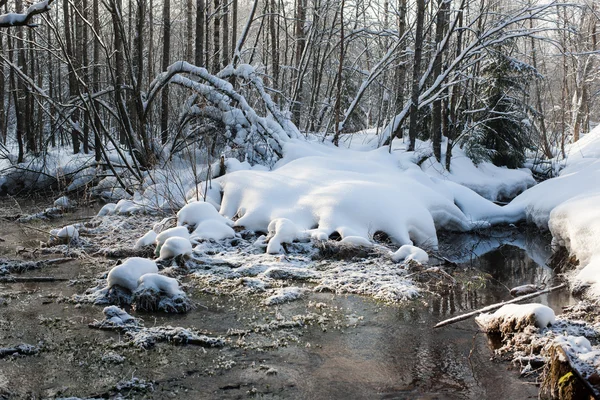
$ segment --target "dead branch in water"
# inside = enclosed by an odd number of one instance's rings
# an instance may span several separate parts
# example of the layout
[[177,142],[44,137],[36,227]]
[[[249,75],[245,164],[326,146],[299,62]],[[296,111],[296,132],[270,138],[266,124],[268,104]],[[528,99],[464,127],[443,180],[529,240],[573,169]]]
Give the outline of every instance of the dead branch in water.
[[538,296],[544,294],[566,287],[565,283],[546,289],[527,295],[516,298],[511,300],[505,301],[487,306],[472,312],[448,319],[441,322],[434,326],[434,329],[448,325],[465,320],[478,315],[482,313],[487,312],[493,311],[505,305],[509,304],[518,303]]

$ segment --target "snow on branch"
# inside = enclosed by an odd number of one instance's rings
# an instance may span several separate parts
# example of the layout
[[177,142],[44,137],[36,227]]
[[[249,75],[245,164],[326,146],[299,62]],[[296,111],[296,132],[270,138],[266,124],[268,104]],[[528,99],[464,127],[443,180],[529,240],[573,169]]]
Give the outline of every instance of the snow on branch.
[[[244,64],[234,67],[230,65],[217,76],[209,73],[205,68],[195,66],[186,62],[178,61],[173,64],[164,72],[158,75],[151,84],[146,97],[145,107],[147,112],[150,104],[157,96],[164,86],[168,84],[176,84],[191,90],[203,98],[206,102],[202,106],[189,104],[184,105],[184,111],[188,113],[187,117],[196,117],[209,116],[213,119],[221,121],[226,128],[228,139],[241,146],[246,146],[248,157],[252,160],[256,161],[260,160],[272,165],[281,155],[283,144],[290,139],[300,137],[300,131],[278,107],[267,92],[262,81],[252,66]],[[247,88],[261,100],[267,115],[260,115],[258,111],[248,103],[246,97],[242,94],[229,82],[229,78],[237,78],[247,83]],[[182,115],[182,120],[186,120],[186,116]],[[208,109],[203,111],[200,107]]]
[[33,4],[23,13],[8,13],[0,15],[0,28],[5,28],[17,26],[24,26],[35,27],[37,24],[30,24],[30,20],[36,15],[46,12],[50,10],[50,5],[55,0],[45,0]]

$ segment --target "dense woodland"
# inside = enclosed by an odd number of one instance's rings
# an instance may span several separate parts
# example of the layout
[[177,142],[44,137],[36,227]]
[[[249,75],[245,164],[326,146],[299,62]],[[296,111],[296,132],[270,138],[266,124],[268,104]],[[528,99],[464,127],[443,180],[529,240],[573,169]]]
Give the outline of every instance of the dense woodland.
[[414,147],[415,139],[432,139],[434,155],[449,169],[452,147],[461,144],[475,161],[488,159],[499,165],[521,167],[529,149],[541,159],[560,155],[566,145],[589,131],[598,115],[596,100],[600,92],[600,10],[595,0],[578,0],[568,3],[501,0],[378,0],[249,0],[185,0],[49,0],[34,4],[3,0],[0,21],[0,94],[0,156],[14,164],[39,156],[57,146],[69,146],[73,152],[90,154],[107,170],[126,165],[134,177],[188,148],[204,149],[204,157],[230,156],[270,164],[280,156],[284,139],[308,134],[338,143],[359,130],[374,129],[383,147],[394,137],[404,137]]

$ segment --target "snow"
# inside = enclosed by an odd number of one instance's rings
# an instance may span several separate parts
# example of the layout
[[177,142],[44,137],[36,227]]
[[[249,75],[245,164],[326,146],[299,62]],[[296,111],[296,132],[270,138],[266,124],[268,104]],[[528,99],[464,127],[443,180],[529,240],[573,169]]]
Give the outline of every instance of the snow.
[[281,244],[286,243],[290,243],[305,236],[305,233],[300,230],[292,221],[286,218],[278,218],[271,221],[268,226],[268,231],[269,235],[267,238],[268,242],[267,249],[267,253],[272,254],[277,254],[282,252]]
[[104,216],[111,215],[115,212],[116,206],[116,204],[114,203],[107,203],[101,208],[97,215],[99,217]]
[[425,265],[429,260],[428,254],[425,251],[418,247],[409,245],[402,245],[397,251],[393,253],[391,257],[392,261],[397,262],[406,262],[410,260],[413,260]]
[[137,241],[134,246],[134,249],[138,249],[142,248],[146,246],[152,245],[156,242],[157,234],[154,230],[150,230],[139,239]]
[[169,237],[160,248],[160,259],[168,259],[182,255],[189,256],[192,252],[192,246],[189,240],[185,238],[179,237]]
[[287,287],[283,288],[273,289],[273,294],[264,300],[263,304],[270,306],[271,305],[275,305],[293,301],[299,299],[306,293],[307,289],[296,287]]
[[112,287],[116,285],[130,290],[131,292],[135,291],[138,286],[138,279],[145,274],[158,272],[158,267],[154,261],[138,257],[133,257],[127,259],[121,264],[111,269],[107,278],[108,288]]
[[340,241],[341,244],[344,244],[353,246],[372,247],[373,243],[369,240],[359,236],[347,236]]
[[378,230],[388,234],[393,242],[400,245],[416,243],[434,248],[437,244],[436,228],[464,231],[515,218],[498,206],[464,187],[452,182],[430,177],[411,160],[399,154],[389,154],[387,150],[357,151],[291,139],[284,147],[284,156],[270,172],[253,170],[232,172],[218,179],[223,192],[220,213],[230,218],[239,217],[234,224],[253,231],[271,231],[276,233],[271,238],[269,252],[279,252],[281,243],[292,241],[304,235],[321,241],[336,231],[343,237],[358,236],[368,240]]
[[544,328],[555,322],[555,316],[554,312],[551,308],[541,304],[535,303],[522,305],[518,304],[508,304],[503,306],[492,314],[488,313],[482,314],[475,318],[476,322],[487,332],[500,332],[504,334],[521,331],[526,327],[532,325],[538,328]]
[[542,182],[518,196],[506,207],[508,212],[514,214],[521,213],[521,218],[526,219],[544,229],[550,229],[555,244],[562,245],[579,260],[579,268],[568,276],[574,287],[589,287],[585,294],[593,298],[600,298],[600,184],[600,125],[566,149],[567,157],[564,162],[564,167],[559,176]]
[[65,209],[72,207],[73,205],[70,199],[66,196],[61,196],[63,197],[60,197],[54,201],[53,206],[58,208]]
[[118,307],[113,305],[113,306],[104,307],[103,312],[107,321],[114,325],[121,325],[131,323],[137,320],[136,319],[123,310]]
[[160,251],[160,247],[164,244],[167,239],[174,237],[178,237],[186,239],[189,239],[190,236],[187,228],[183,226],[177,226],[179,227],[170,228],[165,230],[159,234],[157,236],[155,240],[156,245],[158,250]]
[[207,202],[199,201],[189,203],[182,208],[177,214],[178,226],[186,225],[193,229],[203,222],[213,220],[226,225],[233,225],[233,223],[228,219],[220,215],[213,205]]
[[235,231],[228,225],[230,224],[214,219],[209,219],[198,224],[196,228],[192,233],[191,237],[203,240],[213,240],[217,241],[225,239],[235,237]]
[[157,273],[148,273],[143,275],[138,279],[136,292],[141,291],[147,289],[153,290],[157,292],[163,293],[170,297],[179,296],[184,295],[184,292],[180,289],[179,283],[176,279],[164,276]]
[[73,240],[78,238],[79,237],[79,233],[77,228],[73,225],[69,225],[60,229],[56,234],[56,236],[60,238],[65,239]]

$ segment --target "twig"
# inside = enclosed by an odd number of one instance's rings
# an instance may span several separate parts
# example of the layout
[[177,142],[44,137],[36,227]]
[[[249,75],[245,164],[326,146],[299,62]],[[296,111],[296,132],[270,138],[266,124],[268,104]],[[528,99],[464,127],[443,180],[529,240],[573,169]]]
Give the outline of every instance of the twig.
[[434,326],[434,329],[465,320],[482,313],[492,311],[497,309],[503,306],[503,305],[517,303],[536,297],[540,295],[564,288],[567,285],[563,283],[559,285],[527,295],[516,298],[508,301],[504,301],[499,303],[493,304],[472,312],[448,319],[441,322]]
[[26,277],[4,276],[0,276],[0,283],[5,283],[36,282],[50,282],[65,281],[70,280],[66,278],[46,277]]

